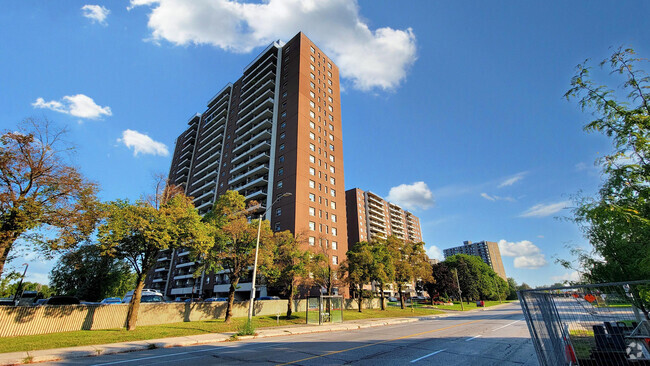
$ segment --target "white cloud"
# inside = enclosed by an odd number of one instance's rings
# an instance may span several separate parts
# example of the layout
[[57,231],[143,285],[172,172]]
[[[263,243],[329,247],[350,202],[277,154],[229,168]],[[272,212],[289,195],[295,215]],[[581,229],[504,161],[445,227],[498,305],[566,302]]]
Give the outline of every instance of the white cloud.
[[515,183],[523,179],[527,173],[528,172],[520,172],[508,178],[501,182],[498,186],[498,188],[502,188],[507,186],[511,186]]
[[481,193],[481,197],[482,197],[488,200],[493,201],[502,200],[510,202],[514,202],[515,200],[514,198],[507,196],[509,197],[503,197],[495,195],[492,195],[492,196],[486,193]]
[[564,274],[556,276],[551,276],[551,280],[555,282],[563,282],[567,281],[576,282],[580,281],[580,275],[577,271],[573,271],[571,272],[565,272]]
[[110,14],[110,10],[102,6],[96,5],[85,5],[81,8],[84,17],[91,19],[94,24],[96,22],[100,24],[106,25],[106,17]]
[[549,216],[558,212],[570,206],[571,201],[561,201],[561,202],[546,204],[538,204],[531,207],[519,216],[521,217],[544,217]]
[[35,108],[40,108],[49,109],[54,111],[71,115],[77,117],[87,119],[97,119],[103,116],[112,116],[111,108],[107,106],[103,107],[96,104],[93,99],[83,94],[76,94],[78,95],[64,96],[61,101],[56,101],[54,100],[46,102],[44,99],[39,97],[32,105]]
[[122,138],[116,140],[122,143],[129,148],[133,148],[134,153],[132,154],[136,157],[139,153],[163,156],[167,156],[169,154],[167,146],[160,142],[155,141],[147,135],[134,130],[126,129],[122,134]]
[[540,248],[533,244],[531,241],[525,240],[517,242],[509,242],[503,239],[498,242],[500,251],[502,256],[514,257],[514,264],[515,268],[536,269],[547,265],[548,264],[543,253],[541,252]]
[[433,258],[441,260],[444,260],[444,256],[442,250],[436,246],[432,244],[426,251],[427,254],[429,258]]
[[397,204],[407,209],[426,209],[431,208],[434,204],[434,198],[432,193],[426,183],[419,181],[421,182],[416,182],[410,185],[404,184],[391,188],[387,197],[386,200]]
[[321,1],[311,0],[271,0],[255,3],[227,0],[131,0],[130,9],[136,6],[151,6],[148,23],[154,41],[166,40],[177,45],[198,44],[208,44],[228,51],[239,52],[249,52],[257,47],[265,46],[278,39],[287,40],[301,30],[330,56],[340,68],[341,76],[350,80],[355,88],[362,90],[395,88],[406,78],[407,70],[416,60],[416,38],[411,28],[402,30],[385,27],[372,30],[359,14],[359,7],[356,1],[344,0]]

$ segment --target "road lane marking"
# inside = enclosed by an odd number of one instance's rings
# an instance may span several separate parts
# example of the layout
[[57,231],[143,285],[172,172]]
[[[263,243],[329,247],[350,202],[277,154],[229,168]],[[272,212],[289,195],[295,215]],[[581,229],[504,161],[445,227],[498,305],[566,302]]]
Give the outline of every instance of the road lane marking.
[[472,337],[465,340],[466,342],[469,341],[470,341],[477,338],[481,337],[483,335],[478,335],[473,337]]
[[363,345],[341,350],[328,352],[322,355],[314,356],[292,361],[285,363],[279,364],[276,366],[283,366],[305,361],[337,354],[381,344],[398,340],[405,339],[417,336],[449,329],[478,322],[484,321],[487,319],[480,319],[450,326],[417,333],[396,338],[377,342]]
[[206,349],[202,350],[174,353],[168,354],[155,356],[143,357],[135,359],[131,359],[104,363],[95,364],[92,366],[107,365],[112,365],[132,362],[139,361],[155,359],[175,356],[189,354],[198,353],[203,352],[214,351],[214,349]]
[[496,331],[504,328],[519,322],[525,320],[523,319],[518,319],[520,320],[515,321],[500,327],[492,330],[492,331]]
[[421,357],[410,361],[410,363],[414,363],[421,360],[426,358],[437,354],[441,352],[445,351],[445,349],[441,349],[443,350],[436,351]]

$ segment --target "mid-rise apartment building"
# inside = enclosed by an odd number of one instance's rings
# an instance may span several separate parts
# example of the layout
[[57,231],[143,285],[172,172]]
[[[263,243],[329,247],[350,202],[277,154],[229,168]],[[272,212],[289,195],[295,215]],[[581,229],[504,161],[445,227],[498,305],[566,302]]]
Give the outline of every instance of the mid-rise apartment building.
[[470,241],[464,241],[462,246],[455,247],[442,250],[445,258],[458,254],[464,254],[478,256],[496,272],[502,278],[507,281],[507,279],[500,252],[497,242],[484,241],[473,243]]
[[348,235],[348,245],[350,246],[358,242],[366,241],[377,238],[385,238],[391,235],[403,240],[411,242],[421,242],[422,238],[419,218],[395,204],[387,201],[370,191],[364,191],[358,188],[354,188],[346,191],[346,200]]
[[[301,32],[285,44],[279,41],[270,45],[245,67],[242,76],[233,83],[229,83],[208,101],[205,112],[190,117],[187,128],[177,139],[169,175],[170,182],[184,187],[187,195],[192,197],[200,214],[206,214],[219,196],[230,190],[236,190],[250,200],[256,200],[264,207],[287,192],[293,194],[279,200],[265,216],[274,231],[290,230],[303,240],[306,248],[326,253],[334,266],[344,260],[347,249],[347,235],[344,187],[339,70],[332,60]],[[169,296],[221,296],[228,292],[227,273],[204,273],[198,278],[192,277],[197,267],[186,250],[164,251],[154,271],[148,278],[147,286],[159,289]],[[238,298],[248,298],[251,284],[249,279],[239,283]]]

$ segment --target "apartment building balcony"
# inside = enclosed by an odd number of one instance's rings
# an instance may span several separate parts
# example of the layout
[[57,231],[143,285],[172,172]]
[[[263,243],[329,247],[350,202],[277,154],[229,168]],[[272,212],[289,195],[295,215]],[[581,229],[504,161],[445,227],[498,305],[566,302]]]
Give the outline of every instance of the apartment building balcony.
[[185,140],[185,141],[181,150],[181,152],[184,152],[191,149],[193,146],[194,138],[190,139]]
[[258,121],[265,119],[271,119],[273,115],[273,99],[269,98],[256,106],[253,110],[246,115],[240,119],[242,125],[235,130],[236,135],[240,135],[248,129]]
[[271,128],[268,128],[261,131],[255,135],[244,141],[242,139],[242,143],[233,149],[232,153],[237,154],[243,151],[247,146],[251,147],[263,140],[270,141],[272,135],[271,132]]
[[248,170],[236,176],[233,176],[228,182],[230,186],[237,184],[250,177],[254,175],[268,173],[269,165],[267,162],[266,164],[262,164],[257,166],[248,168]]
[[[190,196],[197,197],[197,195],[201,193],[201,191],[205,189],[210,185],[215,183],[217,179],[207,180],[210,178],[216,178],[217,170],[217,165],[212,168],[209,166],[202,170],[207,172],[198,178],[194,178],[196,179],[192,182],[192,190]],[[195,177],[199,175],[196,173]]]
[[211,207],[213,207],[212,206],[214,202],[213,202],[208,201],[196,206],[197,211],[199,211],[199,214],[203,214],[204,213],[208,211],[202,211]]
[[215,153],[212,155],[208,156],[208,158],[201,160],[196,160],[196,164],[193,168],[193,176],[195,177],[199,175],[212,168],[215,168],[212,170],[218,170],[218,165],[220,161],[220,151]]
[[229,102],[229,94],[227,98],[222,97],[218,102],[208,106],[208,110],[204,114],[202,120],[206,122],[210,122],[214,120],[218,120],[226,116],[228,110]]
[[170,261],[171,260],[170,256],[165,255],[165,256],[158,258],[157,261],[158,262]]
[[189,250],[185,250],[178,253],[179,258],[180,257],[182,256],[186,256],[190,254],[190,251]]
[[182,173],[188,173],[189,171],[189,166],[187,165],[180,167],[176,172],[177,175],[180,175]]
[[248,95],[251,90],[255,90],[258,86],[271,79],[274,80],[275,78],[276,67],[275,63],[266,63],[259,66],[252,72],[244,77],[242,84],[242,90],[241,99],[245,99]]
[[156,278],[151,282],[155,283],[159,283],[167,281],[161,278]]
[[254,145],[252,145],[249,149],[233,158],[231,162],[232,164],[236,164],[246,160],[252,156],[255,156],[259,152],[266,152],[270,151],[271,145],[271,140],[263,140]]
[[231,169],[230,174],[232,175],[241,171],[245,168],[254,164],[268,162],[270,158],[270,156],[267,152],[263,152],[235,166]]
[[194,288],[193,286],[188,286],[190,287],[179,287],[171,289],[170,293],[173,295],[178,295],[191,294]]
[[167,267],[159,267],[154,270],[154,272],[164,272],[169,271],[169,268]]
[[194,135],[195,135],[196,131],[196,125],[192,125],[189,129],[184,132],[184,136],[185,138],[189,138]]
[[192,150],[188,150],[179,157],[179,161],[180,159],[181,161],[185,158],[190,158],[192,153]]
[[378,204],[379,206],[383,207],[383,204],[382,199],[374,195],[375,194],[368,193],[367,196],[369,201],[371,201],[374,203]]
[[223,132],[225,129],[225,124],[220,124],[219,126],[208,134],[204,136],[201,137],[200,142],[200,146],[203,146],[207,144],[213,143],[216,141],[220,143],[223,138]]
[[176,268],[182,268],[194,265],[197,263],[194,261],[190,261],[186,262],[180,263],[176,265]]
[[202,162],[200,161],[213,159],[216,158],[212,155],[219,155],[221,152],[222,139],[218,139],[216,143],[207,143],[200,146],[197,153],[198,157],[195,161]]
[[275,65],[277,60],[277,56],[275,52],[271,52],[265,55],[265,53],[271,49],[271,46],[270,46],[260,54],[250,63],[245,67],[244,71],[244,75],[243,82],[247,82],[254,76],[258,74],[260,70],[270,63],[271,64]]
[[245,115],[251,111],[256,106],[261,102],[266,99],[273,98],[275,86],[273,80],[268,80],[262,87],[257,89],[257,91],[253,93],[240,103],[239,115]]
[[200,196],[195,199],[197,201],[202,201],[207,198],[212,197],[214,196],[215,190],[211,190],[207,192],[206,192]]
[[207,103],[208,108],[212,107],[212,106],[221,102],[226,98],[230,98],[230,91],[232,87],[232,83],[227,83],[224,87],[211,98]]
[[248,199],[246,200],[251,199],[266,198],[267,194],[267,188],[265,187],[245,194],[245,198]]
[[250,179],[247,183],[244,184],[239,187],[233,187],[233,190],[236,190],[242,192],[249,190],[254,187],[261,186],[266,187],[268,184],[268,177],[267,175],[263,175],[258,177]]
[[173,280],[179,280],[193,278],[193,274],[186,274],[184,275],[174,276]]

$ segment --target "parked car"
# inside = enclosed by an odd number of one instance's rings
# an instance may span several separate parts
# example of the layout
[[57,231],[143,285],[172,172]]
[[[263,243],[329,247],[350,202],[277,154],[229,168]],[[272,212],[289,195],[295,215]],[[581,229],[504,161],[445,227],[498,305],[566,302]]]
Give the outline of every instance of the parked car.
[[[143,289],[141,297],[141,303],[159,302],[165,302],[163,296],[159,291],[148,289]],[[132,297],[134,292],[133,290],[127,292],[122,301],[124,303],[130,303]]]
[[80,304],[80,303],[79,299],[73,296],[52,296],[44,301],[43,305],[76,305]]
[[258,300],[279,300],[281,299],[277,296],[262,296],[258,298],[256,299]]
[[38,306],[45,305],[45,304],[47,301],[47,299],[39,299],[34,302],[33,306]]
[[177,302],[184,302],[190,298],[186,297],[177,297],[172,301]]
[[203,301],[206,302],[227,302],[228,299],[223,297],[218,297],[216,298],[207,298]]
[[122,303],[122,299],[118,297],[108,297],[110,298],[106,298],[101,301],[101,304],[120,304]]
[[396,297],[389,297],[386,299],[390,302],[397,302],[398,300],[398,298]]
[[203,302],[203,299],[199,298],[189,298],[184,301],[184,302],[188,303],[195,302]]

